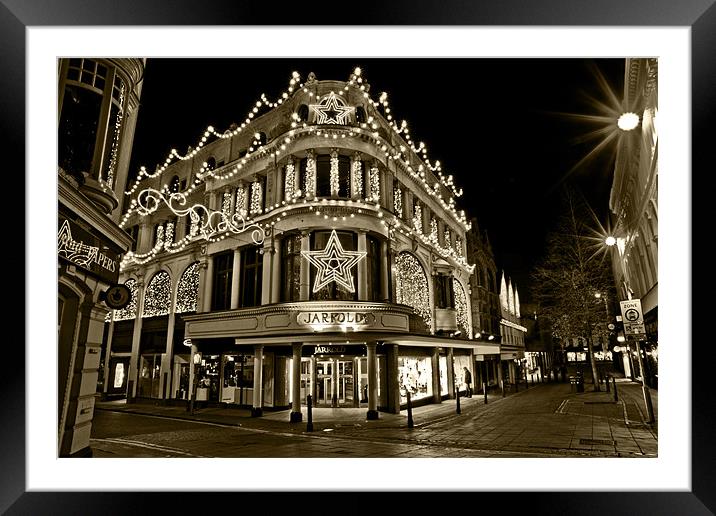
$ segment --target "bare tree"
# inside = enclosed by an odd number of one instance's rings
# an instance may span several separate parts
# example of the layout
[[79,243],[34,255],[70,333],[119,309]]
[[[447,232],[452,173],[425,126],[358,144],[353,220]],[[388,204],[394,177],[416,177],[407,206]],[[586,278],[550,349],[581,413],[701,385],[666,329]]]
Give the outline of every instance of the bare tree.
[[553,336],[563,342],[572,342],[584,339],[587,345],[595,392],[600,390],[598,373],[593,351],[593,344],[598,337],[607,338],[606,327],[605,298],[594,295],[608,296],[612,288],[609,269],[603,243],[590,225],[594,215],[582,196],[571,190],[565,189],[563,197],[565,209],[554,230],[547,237],[546,255],[533,272],[533,296],[542,306],[542,315],[550,321]]

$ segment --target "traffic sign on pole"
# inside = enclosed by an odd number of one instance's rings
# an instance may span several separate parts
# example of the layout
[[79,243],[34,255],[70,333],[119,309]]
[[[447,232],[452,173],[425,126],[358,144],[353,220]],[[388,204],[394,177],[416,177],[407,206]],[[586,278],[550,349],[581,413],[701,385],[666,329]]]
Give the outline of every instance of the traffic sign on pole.
[[620,305],[625,334],[627,335],[640,335],[645,334],[645,328],[641,303],[640,299],[630,299],[632,300],[620,301]]

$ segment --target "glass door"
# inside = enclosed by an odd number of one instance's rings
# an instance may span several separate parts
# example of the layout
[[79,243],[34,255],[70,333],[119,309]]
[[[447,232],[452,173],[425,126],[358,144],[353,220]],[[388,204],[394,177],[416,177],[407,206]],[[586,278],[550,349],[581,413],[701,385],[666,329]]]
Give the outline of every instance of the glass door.
[[316,361],[316,385],[317,389],[316,398],[316,406],[333,406],[334,392],[333,371],[334,373],[334,361],[330,359],[320,359]]
[[337,385],[338,386],[337,399],[339,406],[355,406],[354,379],[354,364],[353,360],[337,361],[338,380]]

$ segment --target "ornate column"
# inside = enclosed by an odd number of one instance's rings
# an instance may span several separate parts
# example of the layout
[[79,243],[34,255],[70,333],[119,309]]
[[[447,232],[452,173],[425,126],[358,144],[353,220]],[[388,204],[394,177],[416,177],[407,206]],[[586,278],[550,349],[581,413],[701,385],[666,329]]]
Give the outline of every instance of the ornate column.
[[[302,257],[300,265],[300,301],[308,301],[310,297],[310,264],[307,259]],[[301,252],[310,251],[310,235],[308,231],[301,231]]]
[[377,342],[366,342],[367,354],[368,378],[368,403],[367,420],[375,420],[379,419],[377,408],[377,401],[378,393],[377,386],[378,382],[377,369],[377,357],[376,352]]
[[106,350],[105,353],[105,357],[103,377],[104,378],[102,390],[103,395],[107,395],[106,394],[108,390],[109,380],[109,365],[111,356],[111,352],[114,328],[114,310],[109,310],[112,315],[110,319],[110,324],[108,329]]
[[202,307],[201,312],[210,312],[211,310],[213,287],[213,262],[214,260],[212,256],[208,256],[206,263],[206,271],[204,275],[204,280],[202,302]]
[[390,295],[390,282],[391,260],[389,256],[389,246],[387,241],[383,240],[381,243],[381,290],[380,299],[385,302],[389,302],[391,298]]
[[176,293],[177,289],[175,284],[172,289],[170,305],[170,311],[168,315],[168,321],[165,351],[165,355],[160,366],[160,385],[161,399],[172,399],[171,385],[172,369],[171,365],[172,361],[174,342],[173,342],[175,322]]
[[386,379],[386,388],[387,392],[385,397],[388,411],[392,413],[400,413],[400,387],[398,379],[398,360],[399,346],[396,344],[384,344],[387,350],[386,363],[386,371],[384,376]]
[[271,303],[271,286],[272,268],[273,242],[267,238],[264,241],[262,251],[263,249],[262,262],[262,281],[261,304],[264,305]]
[[[368,264],[366,259],[361,259],[357,265],[357,280],[358,300],[367,300],[367,268]],[[358,228],[358,243],[357,248],[358,252],[366,252],[367,248],[367,239],[366,235],[367,231],[364,229]]]
[[132,350],[130,359],[128,381],[128,392],[127,396],[128,400],[135,397],[137,391],[138,365],[141,335],[143,318],[142,318],[145,289],[145,285],[143,280],[138,280],[136,285],[137,287],[137,315],[134,321],[133,329]]
[[280,301],[281,291],[281,249],[280,242],[274,242],[273,233],[271,238],[273,244],[271,256],[271,281],[270,302],[275,303]]
[[240,293],[240,278],[241,252],[239,248],[234,250],[233,259],[231,293],[230,308],[235,309],[239,307]]
[[253,399],[251,413],[251,417],[258,417],[262,416],[262,389],[263,379],[262,375],[263,363],[263,351],[264,347],[261,343],[254,345],[254,371],[253,394]]
[[447,372],[448,394],[451,399],[456,397],[455,388],[454,360],[453,348],[447,348]]
[[316,197],[316,164],[315,155],[312,149],[307,150],[307,158],[305,178],[305,183],[303,187],[306,199],[310,200]]
[[433,401],[435,403],[441,403],[442,399],[441,397],[440,382],[439,359],[439,347],[433,347],[432,350],[431,360],[432,372]]
[[290,422],[293,423],[302,421],[300,388],[301,378],[301,353],[302,343],[292,343],[292,407],[290,415]]

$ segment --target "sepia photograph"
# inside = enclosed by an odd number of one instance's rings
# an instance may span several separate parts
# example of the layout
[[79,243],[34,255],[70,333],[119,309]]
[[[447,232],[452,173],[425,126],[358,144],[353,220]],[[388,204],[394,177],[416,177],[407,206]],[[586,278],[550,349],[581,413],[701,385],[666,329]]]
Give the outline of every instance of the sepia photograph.
[[692,346],[690,283],[691,138],[703,140],[705,55],[702,32],[690,30],[697,8],[675,14],[587,9],[575,18],[573,4],[547,13],[524,6],[508,14],[436,6],[399,22],[389,8],[355,10],[356,26],[318,9],[297,26],[281,8],[237,16],[228,5],[206,10],[190,2],[160,16],[152,4],[139,3],[126,14],[93,6],[72,13],[12,6],[17,30],[2,37],[17,42],[0,83],[24,85],[25,94],[6,97],[8,127],[25,127],[25,151],[12,130],[6,141],[26,160],[27,282],[25,368],[17,388],[8,390],[2,482],[11,513],[145,513],[158,501],[165,512],[210,512],[205,491],[231,508],[236,491],[260,503],[305,505],[316,492],[467,492],[476,505],[492,503],[539,514],[699,514],[709,504],[708,397],[705,346]]
[[659,57],[601,58],[239,58],[103,57],[74,55],[57,58],[58,284],[57,457],[111,458],[657,458],[659,446],[658,243]]

